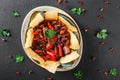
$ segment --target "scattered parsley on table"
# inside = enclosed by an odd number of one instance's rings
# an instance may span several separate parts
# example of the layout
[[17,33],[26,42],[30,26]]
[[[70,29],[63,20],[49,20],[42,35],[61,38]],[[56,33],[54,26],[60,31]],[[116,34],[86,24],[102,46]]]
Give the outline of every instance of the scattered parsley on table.
[[17,54],[16,57],[16,63],[20,63],[24,61],[24,56],[23,56],[19,54]]
[[9,30],[5,29],[1,29],[0,32],[0,34],[4,37],[9,37],[10,35],[10,34]]
[[71,11],[73,13],[75,13],[79,15],[83,12],[84,12],[85,9],[79,8],[72,8]]
[[19,11],[13,10],[12,13],[13,16],[18,17],[21,15],[17,12]]
[[98,39],[106,39],[108,35],[107,33],[107,29],[103,29],[99,31],[96,36]]
[[111,70],[110,68],[109,74],[115,77],[118,75],[118,72],[116,68],[112,68]]
[[81,80],[83,75],[83,74],[80,70],[76,72],[74,72],[74,76],[77,80]]

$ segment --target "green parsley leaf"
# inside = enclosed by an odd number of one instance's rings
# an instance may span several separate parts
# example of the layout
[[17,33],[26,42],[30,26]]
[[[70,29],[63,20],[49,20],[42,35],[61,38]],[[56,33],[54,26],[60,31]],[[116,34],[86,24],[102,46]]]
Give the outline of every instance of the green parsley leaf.
[[107,33],[107,29],[103,29],[97,33],[96,37],[99,39],[106,39],[108,35]]
[[43,35],[47,37],[49,39],[50,39],[56,35],[56,32],[53,30],[48,29],[48,30],[43,31]]
[[70,10],[74,13],[76,13],[77,9],[78,8],[73,8]]
[[102,29],[101,31],[102,33],[106,33],[107,31],[107,29]]
[[84,74],[80,71],[78,71],[74,73],[74,77],[79,80],[81,80],[83,75]]
[[112,68],[114,69],[110,69],[109,74],[115,77],[118,75],[118,72],[116,68]]
[[19,54],[17,54],[16,57],[16,63],[20,63],[24,61],[24,56],[23,56]]
[[84,12],[82,8],[72,8],[71,11],[73,13],[75,13],[79,15],[83,12]]
[[13,10],[12,13],[13,16],[18,17],[21,15],[17,12],[19,11]]
[[76,12],[79,16],[82,12],[82,8],[78,8]]
[[47,36],[47,35],[46,31],[48,30],[43,30],[43,35],[46,36]]
[[2,29],[1,31],[0,29],[0,34],[4,37],[9,37],[10,36],[10,32],[6,29]]

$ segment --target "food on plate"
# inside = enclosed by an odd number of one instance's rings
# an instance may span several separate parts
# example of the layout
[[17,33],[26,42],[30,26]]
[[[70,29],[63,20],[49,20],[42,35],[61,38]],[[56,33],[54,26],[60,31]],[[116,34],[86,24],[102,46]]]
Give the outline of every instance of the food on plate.
[[72,52],[66,56],[61,58],[60,61],[62,63],[68,63],[78,58],[79,56],[79,54],[74,51],[70,51]]
[[71,45],[70,46],[71,49],[79,49],[80,45],[77,38],[73,32],[71,31],[67,31],[69,32],[71,37],[70,42]]
[[77,52],[72,50],[78,50],[80,46],[80,44],[75,34],[77,31],[76,27],[72,26],[69,22],[60,16],[58,15],[58,11],[54,11],[54,10],[52,11],[48,11],[43,13],[43,15],[41,15],[41,12],[37,12],[33,19],[33,16],[31,21],[30,21],[28,30],[26,34],[25,49],[29,57],[35,62],[37,61],[38,65],[39,65],[44,68],[53,73],[55,73],[58,67],[63,65],[60,64],[68,63],[75,60],[80,56]]
[[30,22],[29,27],[35,28],[33,27],[37,26],[40,22],[44,21],[44,19],[40,13],[36,14],[35,18]]
[[77,31],[76,27],[72,26],[69,22],[64,19],[63,17],[59,16],[59,20],[63,23],[65,24],[68,29],[68,31],[77,32]]
[[44,14],[45,16],[44,15],[45,19],[46,20],[58,20],[58,11],[54,11],[56,10],[52,11],[49,11]]

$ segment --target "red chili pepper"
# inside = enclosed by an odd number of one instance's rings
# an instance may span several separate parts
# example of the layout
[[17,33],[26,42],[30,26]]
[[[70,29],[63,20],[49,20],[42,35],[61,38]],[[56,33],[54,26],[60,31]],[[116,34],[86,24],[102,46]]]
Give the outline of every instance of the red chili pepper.
[[36,35],[39,34],[40,30],[36,31],[32,34]]
[[59,56],[63,56],[62,49],[61,45],[59,44],[58,43],[59,52]]
[[49,29],[53,30],[54,29],[52,25],[51,25],[49,21],[47,24],[49,28]]
[[55,47],[54,51],[57,56],[58,51],[57,53],[57,47]]
[[56,61],[56,57],[55,57],[53,52],[46,51],[48,52],[46,53],[50,56],[50,60],[55,61]]
[[50,50],[52,47],[52,46],[49,41],[46,46],[46,50]]
[[48,55],[46,56],[42,56],[44,60],[49,60],[50,56]]
[[41,50],[35,50],[35,52],[39,53],[43,51]]
[[56,34],[55,36],[51,38],[51,41],[55,41],[57,38]]
[[33,40],[38,40],[40,38],[34,37]]

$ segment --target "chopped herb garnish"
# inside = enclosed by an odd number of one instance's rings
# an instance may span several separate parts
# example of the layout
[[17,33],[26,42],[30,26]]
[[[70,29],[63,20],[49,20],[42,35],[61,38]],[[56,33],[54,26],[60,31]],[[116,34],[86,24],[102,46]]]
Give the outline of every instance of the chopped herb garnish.
[[47,37],[49,39],[53,38],[56,34],[57,33],[53,30],[48,29],[48,30],[43,31],[43,35]]
[[72,13],[76,13],[77,9],[78,8],[73,8],[71,9]]
[[17,54],[16,57],[16,63],[20,63],[24,61],[24,56],[23,56],[19,54]]
[[12,13],[13,16],[18,17],[21,15],[17,12],[19,11],[13,10]]
[[10,32],[6,29],[2,29],[0,32],[0,34],[4,37],[9,37],[10,36]]
[[106,39],[108,35],[107,33],[107,29],[103,29],[99,32],[98,32],[96,37],[99,39]]
[[84,12],[82,8],[72,8],[71,11],[73,13],[75,13],[79,15],[83,12]]
[[115,77],[118,75],[118,72],[116,68],[112,68],[114,69],[110,69],[109,74]]
[[80,71],[78,71],[74,73],[74,77],[79,80],[83,79],[82,78],[83,73]]

